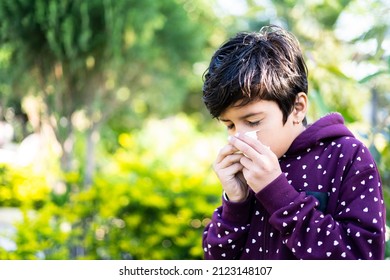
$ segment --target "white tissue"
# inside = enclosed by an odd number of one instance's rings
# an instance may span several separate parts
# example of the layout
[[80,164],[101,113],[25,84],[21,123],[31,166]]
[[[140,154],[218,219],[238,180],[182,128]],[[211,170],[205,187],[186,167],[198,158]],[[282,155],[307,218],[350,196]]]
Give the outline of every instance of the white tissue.
[[258,130],[254,131],[250,131],[245,133],[245,135],[251,137],[253,139],[257,140],[257,134]]

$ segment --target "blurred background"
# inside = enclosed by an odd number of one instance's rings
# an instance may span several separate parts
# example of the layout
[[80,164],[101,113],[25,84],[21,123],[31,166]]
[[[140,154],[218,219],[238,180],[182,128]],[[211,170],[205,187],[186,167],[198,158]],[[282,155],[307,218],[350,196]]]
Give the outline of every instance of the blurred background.
[[[299,38],[309,70],[310,122],[333,110],[342,113],[349,127],[370,149],[376,160],[383,180],[385,203],[390,208],[390,2],[386,0],[238,0],[234,1],[222,0],[0,0],[0,259],[202,259],[201,239],[203,228],[220,202],[221,189],[211,167],[218,150],[226,141],[226,130],[209,116],[202,103],[202,76],[214,51],[225,41],[239,31],[256,31],[266,24],[277,24],[293,32]],[[390,246],[388,241],[386,257],[390,258]]]

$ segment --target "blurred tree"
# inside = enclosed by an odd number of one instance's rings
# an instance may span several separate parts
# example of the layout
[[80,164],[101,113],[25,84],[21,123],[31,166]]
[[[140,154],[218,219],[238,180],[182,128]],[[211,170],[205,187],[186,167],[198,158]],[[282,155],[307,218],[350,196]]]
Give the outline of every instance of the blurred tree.
[[[384,188],[384,197],[387,208],[387,213],[390,212],[390,116],[390,26],[390,20],[388,16],[390,12],[390,5],[389,1],[378,0],[374,1],[360,2],[356,1],[354,5],[350,5],[345,15],[345,21],[350,20],[354,15],[355,19],[353,23],[360,27],[346,39],[347,41],[355,46],[351,61],[352,66],[355,72],[355,76],[362,86],[368,88],[370,92],[370,99],[366,106],[368,110],[366,114],[371,126],[365,136],[368,140],[371,151],[374,155],[380,171]],[[390,255],[390,242],[388,242],[387,255]],[[390,224],[390,215],[387,215],[387,220]],[[364,24],[359,25],[359,22],[364,22]]]
[[209,33],[206,23],[211,16],[204,1],[168,0],[163,1],[109,0],[75,1],[69,0],[0,0],[0,42],[6,47],[10,54],[7,77],[11,86],[1,94],[20,98],[30,92],[43,98],[41,121],[50,123],[62,148],[62,169],[66,172],[74,171],[74,150],[75,132],[79,129],[86,132],[86,142],[85,149],[86,157],[85,168],[85,185],[90,185],[94,166],[94,148],[99,135],[101,124],[115,112],[126,110],[141,111],[149,107],[153,110],[161,111],[169,107],[179,106],[184,99],[188,78],[192,70],[192,64],[202,56],[202,49],[206,46]]
[[[64,181],[67,185],[65,194],[58,195],[54,193],[47,209],[53,216],[53,224],[62,221],[60,215],[50,210],[52,201],[55,207],[73,207],[72,199],[86,189],[91,191],[93,171],[95,167],[95,145],[99,138],[103,124],[109,120],[121,130],[129,128],[147,114],[165,112],[181,106],[187,93],[187,88],[193,87],[193,64],[203,56],[203,49],[207,47],[210,30],[208,26],[214,19],[206,1],[170,0],[159,1],[109,0],[74,1],[70,0],[0,0],[0,40],[1,44],[0,59],[0,91],[5,105],[11,98],[22,102],[27,95],[35,95],[40,102],[39,121],[34,128],[38,131],[44,123],[51,126],[62,149],[61,168],[65,174]],[[90,218],[81,214],[73,221],[78,230],[76,240],[87,238]],[[84,244],[72,242],[65,248],[70,249],[70,258],[77,258],[85,255]],[[75,158],[85,153],[85,163],[75,166]],[[131,120],[127,123],[117,125],[122,119],[121,113]],[[82,145],[75,139],[86,139]],[[94,211],[88,203],[85,208]],[[77,168],[84,172],[80,177]]]

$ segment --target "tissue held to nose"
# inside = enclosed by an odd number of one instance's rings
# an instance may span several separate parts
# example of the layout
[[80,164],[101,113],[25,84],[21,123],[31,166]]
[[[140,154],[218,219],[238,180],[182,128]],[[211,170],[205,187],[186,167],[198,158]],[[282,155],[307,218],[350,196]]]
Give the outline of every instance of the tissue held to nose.
[[250,131],[245,133],[245,135],[257,140],[257,134],[258,130],[254,131]]
[[[245,135],[250,137],[250,138],[258,140],[256,139],[258,139],[257,136],[257,132],[260,130],[255,130],[257,131],[251,131],[244,133]],[[238,137],[239,135],[239,133],[236,133],[235,136]]]

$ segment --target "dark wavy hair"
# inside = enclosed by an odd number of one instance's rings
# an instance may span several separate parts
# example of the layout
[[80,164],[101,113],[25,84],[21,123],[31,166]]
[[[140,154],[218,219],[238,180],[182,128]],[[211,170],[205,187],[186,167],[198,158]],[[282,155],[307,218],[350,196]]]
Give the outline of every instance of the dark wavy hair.
[[233,105],[242,106],[256,100],[276,101],[283,114],[283,121],[286,122],[288,116],[293,110],[297,94],[303,92],[307,94],[308,88],[307,77],[308,73],[298,41],[293,34],[277,26],[265,26],[258,32],[243,32],[230,39],[219,48],[212,57],[210,64],[203,76],[204,83],[203,88],[203,100],[210,113],[214,118],[218,118],[224,110]]

